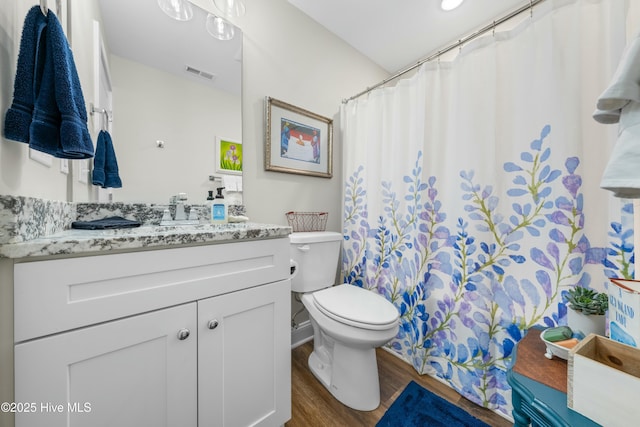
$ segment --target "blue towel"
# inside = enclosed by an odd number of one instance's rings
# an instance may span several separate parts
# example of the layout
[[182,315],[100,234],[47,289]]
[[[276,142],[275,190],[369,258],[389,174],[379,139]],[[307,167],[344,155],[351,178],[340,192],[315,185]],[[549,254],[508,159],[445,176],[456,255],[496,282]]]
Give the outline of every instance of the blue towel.
[[47,22],[47,18],[42,13],[39,6],[34,6],[29,11],[24,22],[18,57],[12,105],[6,113],[4,127],[4,134],[6,138],[20,142],[29,143],[29,131],[32,120],[35,99],[36,81],[39,87],[45,58],[45,51],[44,47],[46,43],[43,39]]
[[92,174],[92,184],[100,186],[104,188],[122,188],[122,183],[119,175],[119,171],[111,137],[107,131],[103,130],[99,133],[96,145],[96,151],[94,159],[94,166]]
[[105,186],[112,188],[121,188],[122,184],[121,180],[119,176],[119,170],[117,162],[111,137],[108,132],[104,131],[106,143],[105,148]]
[[[30,148],[47,153],[59,158],[82,159],[93,157],[94,149],[88,129],[86,107],[72,53],[59,21],[53,12],[49,10],[46,18],[41,12],[39,6],[34,6],[27,15],[23,32],[29,35],[21,40],[21,51],[30,52],[35,49],[35,59],[33,69],[18,67],[15,86],[20,88],[21,93],[23,85],[33,92],[33,113],[30,120],[25,108],[12,107],[6,114],[5,129],[18,129],[14,139],[12,132],[4,132],[7,138],[29,143]],[[28,30],[34,25],[40,29],[42,19],[47,23],[36,40],[31,35],[38,30]],[[24,125],[29,122],[29,135],[25,138]],[[37,13],[43,18],[36,18]]]
[[72,222],[72,228],[77,229],[97,230],[106,229],[131,228],[138,227],[142,225],[142,223],[138,221],[134,220],[128,220],[122,217],[118,216],[109,217],[97,220],[89,221],[76,221]]
[[94,162],[92,174],[92,184],[98,186],[105,188],[105,138],[102,131],[99,132],[96,143],[96,149],[94,158]]

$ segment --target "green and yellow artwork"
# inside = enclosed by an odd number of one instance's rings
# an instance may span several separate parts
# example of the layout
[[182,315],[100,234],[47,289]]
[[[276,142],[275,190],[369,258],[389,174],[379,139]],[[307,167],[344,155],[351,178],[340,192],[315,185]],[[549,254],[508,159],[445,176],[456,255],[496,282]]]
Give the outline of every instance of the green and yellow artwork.
[[218,142],[217,152],[218,156],[218,170],[221,172],[225,172],[242,173],[242,161],[243,157],[242,150],[242,144],[237,142],[223,139],[219,139]]

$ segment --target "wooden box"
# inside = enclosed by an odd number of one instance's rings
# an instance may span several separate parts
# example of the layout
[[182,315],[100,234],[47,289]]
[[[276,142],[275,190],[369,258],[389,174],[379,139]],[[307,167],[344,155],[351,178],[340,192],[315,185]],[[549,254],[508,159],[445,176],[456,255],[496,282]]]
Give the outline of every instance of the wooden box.
[[569,407],[596,422],[608,427],[639,425],[640,413],[640,349],[623,344],[600,335],[590,334],[569,352],[568,367],[568,384],[567,403]]

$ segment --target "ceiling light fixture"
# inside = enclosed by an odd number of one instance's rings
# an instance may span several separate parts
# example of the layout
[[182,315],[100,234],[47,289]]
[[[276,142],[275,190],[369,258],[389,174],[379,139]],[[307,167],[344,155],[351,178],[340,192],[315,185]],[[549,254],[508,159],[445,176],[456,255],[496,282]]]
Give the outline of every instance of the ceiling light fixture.
[[246,10],[245,6],[242,0],[213,0],[214,6],[222,12],[223,16],[230,17],[240,17],[244,15]]
[[233,38],[235,33],[234,26],[230,23],[222,18],[219,17],[212,14],[208,14],[206,21],[206,28],[209,34],[215,38],[224,41],[229,40]]
[[[190,21],[193,17],[193,11],[191,4],[188,0],[156,0],[162,11],[173,19],[181,21]],[[208,33],[215,38],[222,41],[231,40],[235,34],[235,26],[223,18],[210,13],[207,15],[205,27]],[[245,12],[245,7],[242,0],[213,0],[217,7],[228,16],[242,16]]]
[[454,9],[461,5],[464,0],[442,0],[441,4],[441,8],[445,11],[449,11]]
[[159,6],[163,12],[172,18],[179,21],[187,21],[193,19],[193,11],[190,3],[186,0],[156,0]]

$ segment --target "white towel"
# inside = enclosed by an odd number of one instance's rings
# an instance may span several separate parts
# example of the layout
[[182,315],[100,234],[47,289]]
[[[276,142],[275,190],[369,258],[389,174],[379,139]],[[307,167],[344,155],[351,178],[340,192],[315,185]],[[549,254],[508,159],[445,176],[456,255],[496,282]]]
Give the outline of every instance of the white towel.
[[242,176],[227,175],[223,175],[222,179],[223,185],[225,188],[226,192],[242,192]]
[[615,197],[631,199],[640,198],[640,50],[640,34],[639,32],[625,49],[612,80],[610,84],[597,100],[596,111],[592,114],[595,120],[603,124],[619,123],[617,140],[602,177],[600,184],[601,188],[612,191]]
[[614,192],[615,197],[630,199],[640,198],[640,103],[636,102],[630,102],[621,110],[618,137],[600,183],[601,188]]
[[630,102],[640,102],[640,31],[627,46],[624,51],[620,62],[610,84],[597,100],[596,110],[593,114],[594,119],[598,122],[608,124],[618,122],[622,109]]

